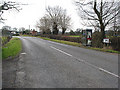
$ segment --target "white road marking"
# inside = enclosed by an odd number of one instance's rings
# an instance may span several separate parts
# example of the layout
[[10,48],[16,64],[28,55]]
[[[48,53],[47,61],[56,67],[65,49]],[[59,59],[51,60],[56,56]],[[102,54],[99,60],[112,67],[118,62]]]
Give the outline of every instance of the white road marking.
[[109,74],[118,78],[120,78],[120,76],[117,75],[109,71],[94,65],[84,60],[80,59],[77,58],[70,54],[66,52],[56,48],[52,46],[49,46],[52,48],[62,53],[74,58],[80,61],[81,62],[82,62],[88,65],[100,70],[101,71],[102,71]]
[[109,74],[114,76],[118,78],[120,78],[120,76],[117,75],[104,69],[102,68],[100,68],[98,69]]
[[65,52],[52,46],[50,47],[56,50],[65,54],[71,57],[72,57],[72,55]]
[[69,46],[67,45],[55,42],[49,41],[48,42],[60,45],[65,46]]
[[25,55],[27,53],[22,53],[20,54]]

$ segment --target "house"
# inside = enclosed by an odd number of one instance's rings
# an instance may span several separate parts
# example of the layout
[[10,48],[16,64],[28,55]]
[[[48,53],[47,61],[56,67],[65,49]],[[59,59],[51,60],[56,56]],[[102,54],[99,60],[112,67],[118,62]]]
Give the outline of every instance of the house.
[[31,30],[31,34],[34,36],[38,35],[37,34],[37,31],[33,30],[32,32]]

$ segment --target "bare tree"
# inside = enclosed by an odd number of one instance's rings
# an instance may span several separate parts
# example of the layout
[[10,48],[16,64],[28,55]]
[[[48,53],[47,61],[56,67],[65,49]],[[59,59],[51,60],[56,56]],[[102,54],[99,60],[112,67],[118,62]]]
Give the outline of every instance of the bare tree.
[[71,18],[68,16],[67,15],[66,10],[58,6],[54,7],[49,7],[46,9],[48,17],[50,17],[50,18],[52,25],[53,30],[53,34],[56,34],[57,35],[59,31],[59,28],[57,27],[61,27],[62,31],[62,34],[64,34],[66,30],[70,27],[70,22]]
[[9,30],[11,30],[11,26],[3,26],[2,29],[7,30],[11,31]]
[[[7,1],[9,2],[4,2],[4,3],[0,5],[0,22],[4,21],[5,19],[2,18],[2,14],[3,14],[5,10],[16,9],[14,10],[20,11],[20,9],[21,11],[20,4],[15,2]],[[25,5],[26,4],[21,4],[21,5]]]
[[68,16],[67,15],[66,10],[63,10],[60,16],[60,18],[59,23],[62,29],[62,36],[65,32],[71,25],[70,26],[71,18]]
[[20,27],[19,30],[21,32],[25,31],[25,28],[24,27]]
[[78,8],[80,13],[80,17],[88,22],[84,22],[88,24],[87,25],[95,27],[100,29],[101,33],[101,44],[105,36],[105,28],[109,25],[113,23],[114,17],[115,17],[117,16],[119,12],[118,11],[120,8],[120,6],[118,7],[115,2],[114,0],[108,2],[106,1],[103,2],[103,0],[95,0],[87,2],[85,1],[81,3],[81,1],[79,0],[80,1],[75,1],[75,5],[76,4]]
[[58,26],[59,26],[59,22],[62,10],[62,8],[58,6],[54,7],[50,7],[48,6],[47,10],[46,8],[47,14],[50,18],[52,22],[52,24],[53,34],[57,35],[59,31]]
[[50,26],[51,28],[51,23],[50,18],[49,18],[46,16],[42,17],[39,21],[39,23],[38,21],[36,27],[38,27],[41,31],[42,29],[42,33],[45,34],[50,34],[51,33]]
[[[114,17],[113,24],[112,23],[111,28],[114,32],[114,36],[117,36],[117,32],[120,31],[120,10],[119,8],[118,15]],[[118,6],[119,7],[120,6],[120,2],[116,3]],[[114,13],[117,13],[117,11],[115,9],[116,12]]]

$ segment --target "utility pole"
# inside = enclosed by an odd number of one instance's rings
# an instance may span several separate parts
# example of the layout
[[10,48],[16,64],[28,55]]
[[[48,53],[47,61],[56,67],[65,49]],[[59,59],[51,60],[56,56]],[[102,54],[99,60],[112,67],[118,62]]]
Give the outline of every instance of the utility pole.
[[29,31],[30,29],[30,24],[29,26]]
[[30,28],[30,24],[29,27],[29,36],[30,34],[30,30],[31,32]]

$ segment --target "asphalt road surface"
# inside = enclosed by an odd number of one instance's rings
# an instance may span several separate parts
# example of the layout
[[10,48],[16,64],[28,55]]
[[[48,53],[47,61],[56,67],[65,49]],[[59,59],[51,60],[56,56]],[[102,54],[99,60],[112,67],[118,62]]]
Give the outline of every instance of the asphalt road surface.
[[72,46],[58,43],[40,39],[41,38],[31,37],[19,37],[21,40],[23,44],[23,50],[20,55],[18,63],[18,69],[16,73],[16,86],[20,88],[117,88],[118,86],[118,78],[120,78],[118,75],[118,56],[117,54],[113,54],[102,52]]
[[[2,87],[2,59],[0,57],[0,90]],[[1,50],[0,49],[0,51],[1,51]]]

